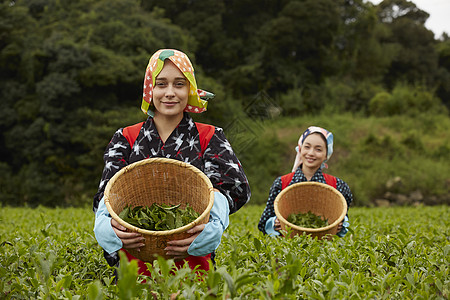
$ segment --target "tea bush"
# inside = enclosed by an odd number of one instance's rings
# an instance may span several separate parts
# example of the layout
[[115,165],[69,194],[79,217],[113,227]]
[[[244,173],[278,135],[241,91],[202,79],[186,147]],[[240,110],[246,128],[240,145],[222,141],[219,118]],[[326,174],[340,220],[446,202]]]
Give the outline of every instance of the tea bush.
[[118,270],[119,280],[114,284],[113,269],[107,265],[93,235],[93,214],[89,208],[50,209],[41,207],[36,209],[3,207],[0,213],[0,264],[0,299],[169,299],[171,295],[177,299],[349,299],[448,299],[450,291],[450,243],[448,239],[450,235],[449,206],[378,208],[351,208],[349,212],[351,228],[346,237],[322,241],[306,236],[298,236],[292,239],[268,237],[257,230],[257,224],[264,207],[247,205],[230,217],[230,226],[225,232],[216,257],[217,267],[207,272],[201,281],[187,266],[172,273],[173,261],[160,258],[155,262],[151,278],[138,278],[136,264],[122,261]]

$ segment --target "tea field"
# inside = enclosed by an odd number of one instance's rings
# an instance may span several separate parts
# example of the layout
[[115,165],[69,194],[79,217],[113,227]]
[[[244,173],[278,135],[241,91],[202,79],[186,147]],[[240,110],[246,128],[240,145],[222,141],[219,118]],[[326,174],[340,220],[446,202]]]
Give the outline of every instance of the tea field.
[[330,241],[319,241],[306,236],[289,239],[263,236],[256,227],[264,206],[248,205],[230,217],[230,226],[225,233],[217,253],[216,268],[203,275],[203,281],[186,267],[175,272],[170,271],[173,262],[160,259],[154,263],[152,278],[138,278],[136,265],[123,262],[118,270],[119,280],[114,284],[114,269],[107,266],[101,251],[93,236],[93,212],[88,208],[53,209],[40,207],[35,209],[2,207],[0,213],[0,299],[448,299],[450,292],[450,206],[370,208],[356,207],[350,209],[351,231],[343,238],[337,238]]

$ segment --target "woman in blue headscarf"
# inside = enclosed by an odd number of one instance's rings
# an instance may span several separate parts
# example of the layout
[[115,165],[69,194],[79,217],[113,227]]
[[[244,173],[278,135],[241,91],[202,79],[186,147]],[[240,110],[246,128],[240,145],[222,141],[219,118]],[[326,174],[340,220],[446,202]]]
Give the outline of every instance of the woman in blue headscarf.
[[[327,167],[326,163],[330,158],[333,152],[333,134],[325,129],[311,125],[300,137],[296,148],[297,154],[292,171],[291,173],[278,177],[272,185],[266,207],[259,221],[258,227],[263,233],[271,235],[280,235],[281,225],[275,214],[274,207],[274,202],[278,194],[285,188],[295,183],[310,181],[325,183],[334,187],[343,195],[347,203],[348,208],[352,201],[352,194],[348,185],[341,179],[322,172],[323,169]],[[342,237],[347,233],[349,224],[348,221],[348,215],[339,225],[338,230],[338,236]]]

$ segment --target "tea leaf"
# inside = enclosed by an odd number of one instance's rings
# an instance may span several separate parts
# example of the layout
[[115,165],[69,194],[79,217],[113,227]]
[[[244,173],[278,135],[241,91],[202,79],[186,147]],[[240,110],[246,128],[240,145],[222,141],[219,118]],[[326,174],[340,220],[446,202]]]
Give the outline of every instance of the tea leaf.
[[298,214],[293,213],[288,216],[287,221],[293,224],[301,227],[310,228],[319,228],[328,226],[328,220],[316,215],[310,211],[306,212],[308,213],[296,213]]
[[187,204],[185,209],[181,209],[179,204],[175,205],[159,204],[154,203],[150,207],[142,206],[137,206],[133,208],[130,206],[126,206],[119,215],[126,222],[137,227],[148,230],[154,230],[159,231],[170,230],[184,226],[192,222],[198,218],[200,214],[196,212],[193,208],[188,205]]

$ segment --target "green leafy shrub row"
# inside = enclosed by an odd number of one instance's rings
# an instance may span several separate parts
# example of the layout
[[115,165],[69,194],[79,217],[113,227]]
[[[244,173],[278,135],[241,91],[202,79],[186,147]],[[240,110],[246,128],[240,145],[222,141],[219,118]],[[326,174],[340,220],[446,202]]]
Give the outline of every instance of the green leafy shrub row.
[[448,217],[450,210],[449,206],[378,208],[353,208],[349,210],[350,230],[346,237],[322,241],[305,236],[299,236],[292,239],[278,238],[263,235],[256,227],[264,207],[247,205],[230,217],[230,226],[225,232],[216,257],[217,265],[199,279],[187,266],[175,272],[170,272],[174,261],[158,258],[152,269],[152,278],[138,278],[136,264],[129,264],[123,260],[118,270],[119,280],[114,284],[113,269],[107,266],[100,249],[93,236],[93,213],[88,209],[11,208],[5,207],[0,212],[0,219],[3,225],[0,230],[0,299],[169,299],[171,295],[177,295],[176,299],[308,299],[448,299],[450,291],[450,245],[448,240],[450,224]]

